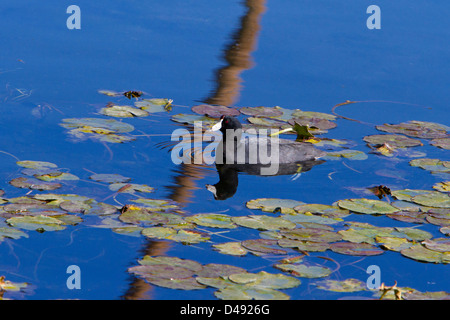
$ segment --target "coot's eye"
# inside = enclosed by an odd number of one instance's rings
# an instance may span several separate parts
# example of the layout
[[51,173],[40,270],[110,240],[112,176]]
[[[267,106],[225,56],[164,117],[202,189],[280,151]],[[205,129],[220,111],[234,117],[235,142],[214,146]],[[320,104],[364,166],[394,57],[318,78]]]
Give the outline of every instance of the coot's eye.
[[225,120],[226,125],[228,122],[228,120]]

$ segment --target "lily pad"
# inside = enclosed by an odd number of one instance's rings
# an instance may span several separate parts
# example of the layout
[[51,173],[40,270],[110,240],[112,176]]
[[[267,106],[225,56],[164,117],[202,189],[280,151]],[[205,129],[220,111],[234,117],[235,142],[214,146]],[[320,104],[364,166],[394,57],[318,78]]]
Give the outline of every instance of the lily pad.
[[445,208],[450,208],[450,195],[448,194],[436,191],[431,191],[431,192],[424,194],[420,194],[413,197],[412,197],[411,201],[412,201],[421,205],[432,207]]
[[369,157],[364,152],[357,150],[343,150],[341,151],[327,152],[326,156],[325,156],[320,159],[329,160],[338,160],[341,158],[343,158],[351,160],[365,160]]
[[421,141],[407,137],[403,135],[391,134],[384,134],[380,135],[372,135],[364,137],[363,140],[368,143],[376,145],[381,144],[379,145],[387,144],[395,148],[401,148],[408,147],[419,146],[423,145]]
[[319,266],[308,266],[304,264],[275,264],[274,267],[290,274],[297,277],[312,278],[319,278],[326,277],[331,274],[332,271],[328,268]]
[[144,117],[150,115],[147,111],[137,108],[130,106],[122,105],[124,106],[116,105],[111,105],[100,110],[100,114],[102,114],[108,116],[121,118],[140,117]]
[[17,229],[10,227],[0,227],[0,242],[5,238],[18,239],[23,237],[28,238],[28,234],[18,229]]
[[313,204],[305,204],[294,207],[295,211],[301,213],[308,213],[324,215],[331,218],[343,218],[349,216],[350,214],[349,210],[343,209],[333,205]]
[[445,253],[446,252],[450,252],[450,239],[446,238],[436,238],[434,239],[429,239],[422,241],[422,243],[426,248],[431,250]]
[[63,180],[79,180],[79,178],[77,176],[70,173],[55,171],[53,172],[52,172],[44,174],[38,174],[34,175],[34,177],[40,180],[46,181]]
[[426,248],[426,247],[420,244],[416,244],[406,249],[401,250],[401,254],[409,258],[420,261],[424,262],[441,263],[450,263],[450,252],[440,252]]
[[308,212],[307,213],[303,213],[287,214],[283,216],[283,218],[292,222],[295,223],[309,222],[328,225],[335,224],[339,223],[339,222],[343,221],[342,219],[338,218],[329,217],[325,215],[312,214]]
[[253,287],[254,286],[247,287],[227,286],[215,292],[214,295],[218,298],[224,300],[288,300],[289,296],[286,294],[274,289],[267,288]]
[[415,167],[419,167],[432,173],[450,173],[450,161],[442,161],[438,159],[422,158],[418,159],[414,159],[409,162],[410,165]]
[[344,209],[347,209],[354,212],[366,214],[383,214],[392,213],[400,210],[383,201],[362,198],[360,199],[352,199],[340,200],[337,202],[338,206]]
[[190,277],[195,274],[195,272],[184,267],[166,264],[150,264],[146,265],[141,265],[128,268],[128,271],[144,278],[148,277],[152,278],[175,279],[179,279],[186,278]]
[[52,217],[41,215],[36,216],[32,216],[14,217],[7,219],[7,223],[13,226],[21,229],[43,231],[51,231],[62,230],[66,228],[63,224],[63,221]]
[[142,259],[138,261],[140,265],[162,265],[160,264],[182,267],[186,269],[190,270],[194,273],[198,273],[203,268],[201,264],[193,260],[186,259],[182,259],[177,257],[159,256],[155,256],[145,255]]
[[279,246],[285,248],[283,247],[295,248],[300,251],[313,252],[323,252],[330,248],[329,243],[325,242],[301,241],[303,240],[301,240],[281,239],[277,241]]
[[202,128],[210,129],[213,125],[217,123],[217,119],[201,115],[195,114],[176,114],[171,117],[172,121],[180,123],[192,125],[197,124],[201,124]]
[[42,169],[57,168],[57,165],[53,163],[42,161],[25,160],[23,161],[17,161],[16,164],[20,166],[25,168],[38,169]]
[[130,193],[132,194],[136,192],[140,192],[149,193],[154,191],[154,188],[143,184],[122,183],[113,183],[108,186],[110,190],[122,193]]
[[197,214],[186,218],[185,220],[191,222],[195,223],[195,224],[207,227],[220,228],[232,229],[237,227],[235,223],[233,223],[231,217],[227,215],[221,214],[216,214],[210,213],[208,214]]
[[170,111],[173,100],[171,99],[154,98],[152,99],[145,99],[138,101],[135,102],[135,106],[149,113],[166,112]]
[[59,183],[47,182],[43,182],[39,180],[30,178],[23,177],[19,177],[10,181],[9,183],[14,186],[20,188],[36,190],[54,190],[59,188],[63,186]]
[[299,240],[315,242],[326,242],[326,243],[338,241],[342,239],[341,235],[335,232],[322,229],[318,228],[297,228],[289,230],[283,230],[279,232],[282,236],[288,239],[295,240]]
[[308,111],[297,110],[292,114],[293,118],[298,118],[302,117],[307,118],[317,118],[321,119],[330,120],[331,121],[336,120],[336,116],[330,114],[318,112]]
[[404,238],[395,237],[377,236],[375,238],[376,242],[380,244],[383,248],[393,251],[397,251],[398,252],[404,249],[406,249],[413,245],[413,243]]
[[260,198],[258,199],[251,200],[246,203],[247,208],[252,209],[260,209],[265,212],[270,212],[279,211],[282,213],[286,213],[295,212],[294,207],[297,207],[306,203],[300,201],[287,199],[265,198]]
[[329,291],[338,292],[350,292],[365,291],[366,289],[366,283],[363,282],[357,279],[353,279],[349,278],[351,279],[341,280],[325,280],[318,283],[317,282],[317,287],[320,289]]
[[269,230],[290,229],[295,228],[296,224],[290,221],[284,219],[280,217],[272,217],[264,215],[249,215],[251,216],[233,217],[232,216],[231,221],[241,226],[254,229],[263,230]]
[[229,279],[231,275],[244,273],[246,270],[242,268],[230,265],[222,264],[211,263],[203,266],[201,270],[199,270],[196,274],[200,277],[214,278],[215,277],[227,277],[228,275]]
[[280,109],[268,107],[260,106],[258,107],[244,107],[240,108],[240,112],[243,114],[250,116],[257,117],[278,117],[282,115],[283,113]]
[[269,239],[249,239],[251,240],[246,240],[241,242],[242,246],[246,249],[257,255],[264,254],[278,254],[282,255],[287,254],[287,251],[280,249],[278,245],[277,240]]
[[437,183],[432,187],[435,189],[442,192],[450,192],[450,181],[443,181],[445,182]]
[[370,256],[383,254],[384,250],[378,248],[370,244],[366,243],[341,242],[339,242],[330,244],[330,249],[334,252],[348,255],[363,256]]
[[450,137],[447,137],[443,138],[439,138],[431,140],[430,143],[432,145],[443,149],[450,150]]
[[398,124],[387,124],[375,126],[378,130],[387,132],[392,133],[398,133],[403,134],[414,137],[427,139],[440,138],[446,137],[447,133],[448,127],[440,124],[430,122],[418,121],[411,121]]
[[243,256],[247,254],[248,252],[241,244],[240,242],[226,242],[228,243],[216,244],[212,246],[220,252],[220,253],[225,254],[237,256]]
[[119,174],[93,174],[95,175],[91,175],[89,178],[95,181],[109,183],[122,183],[127,182],[131,180],[131,178],[125,177]]
[[228,116],[236,116],[240,114],[239,110],[236,109],[218,105],[213,105],[201,104],[203,105],[199,105],[192,107],[192,111],[200,115],[205,115],[209,117],[215,118],[219,118],[223,115]]

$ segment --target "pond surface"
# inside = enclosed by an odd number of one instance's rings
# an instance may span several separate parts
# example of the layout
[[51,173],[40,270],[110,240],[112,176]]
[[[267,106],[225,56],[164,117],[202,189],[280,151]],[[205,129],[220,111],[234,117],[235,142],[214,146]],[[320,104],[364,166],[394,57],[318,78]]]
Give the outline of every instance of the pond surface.
[[[120,208],[139,197],[172,201],[178,208],[169,212],[185,217],[201,213],[218,213],[234,217],[261,215],[277,217],[281,214],[247,208],[246,202],[262,198],[292,199],[309,204],[331,205],[342,199],[364,198],[378,200],[375,195],[365,193],[365,188],[382,185],[394,190],[412,189],[433,191],[434,184],[450,180],[448,174],[437,175],[410,165],[409,160],[420,158],[450,160],[449,150],[431,145],[428,139],[421,139],[423,146],[410,148],[417,154],[391,157],[371,153],[362,137],[383,133],[374,127],[386,123],[395,124],[415,120],[450,125],[448,102],[450,97],[448,1],[416,2],[413,7],[408,1],[376,1],[381,10],[381,29],[369,30],[366,25],[368,4],[357,1],[222,1],[212,4],[207,1],[114,1],[78,2],[81,12],[81,30],[69,30],[66,25],[68,3],[42,4],[19,1],[0,5],[2,40],[0,72],[1,123],[0,174],[4,199],[51,193],[80,195]],[[259,230],[242,226],[230,230],[198,226],[197,230],[207,233],[210,241],[187,244],[177,241],[147,237],[139,233],[121,234],[99,224],[121,223],[118,211],[110,216],[70,212],[83,220],[56,231],[21,230],[27,234],[17,239],[6,237],[0,241],[0,276],[14,283],[28,283],[22,291],[4,291],[3,298],[19,299],[218,299],[212,286],[199,290],[179,290],[153,284],[128,270],[146,255],[175,257],[192,260],[204,265],[215,263],[240,267],[252,273],[264,272],[294,276],[273,267],[282,259],[301,256],[305,253],[290,249],[282,256],[272,254],[236,256],[220,253],[212,245],[262,238]],[[332,114],[332,107],[348,100],[359,102],[334,108],[337,114],[356,120],[336,118],[337,127],[319,137],[353,140],[351,149],[365,152],[366,160],[339,159],[327,161],[298,176],[289,175],[269,177],[240,174],[237,192],[225,201],[215,200],[205,185],[218,183],[218,173],[213,165],[177,165],[171,161],[170,136],[175,129],[191,127],[171,120],[175,114],[195,114],[190,107],[205,103],[235,107],[276,106]],[[446,263],[420,262],[391,250],[372,256],[347,255],[328,250],[306,253],[304,260],[313,265],[329,268],[332,272],[324,278],[295,277],[302,284],[279,290],[292,299],[372,298],[375,291],[338,292],[320,289],[319,281],[357,279],[365,284],[368,277],[367,268],[374,264],[381,269],[381,281],[387,286],[409,287],[421,292],[450,292],[449,268]],[[80,179],[58,181],[63,187],[50,191],[39,191],[14,187],[9,183],[12,179],[25,176],[18,160],[44,161],[56,164],[63,171],[75,175]],[[70,118],[93,118],[112,119],[133,125],[134,130],[126,135],[135,139],[122,143],[101,142],[90,133],[75,137],[61,123]],[[336,230],[346,229],[346,223],[357,221],[380,227],[412,227],[428,232],[433,239],[449,237],[439,229],[447,225],[398,221],[384,215],[359,214],[354,212],[332,227]],[[99,112],[108,104],[131,105],[144,98],[173,99],[170,111],[156,112],[144,117],[122,118],[109,117]],[[92,174],[118,174],[131,179],[130,183],[154,187],[153,193],[127,193],[112,191],[107,182],[90,180]],[[77,265],[81,273],[81,289],[69,289],[67,267]],[[101,94],[99,90],[125,91],[138,90],[145,94],[137,99]],[[11,227],[3,207],[0,227]]]

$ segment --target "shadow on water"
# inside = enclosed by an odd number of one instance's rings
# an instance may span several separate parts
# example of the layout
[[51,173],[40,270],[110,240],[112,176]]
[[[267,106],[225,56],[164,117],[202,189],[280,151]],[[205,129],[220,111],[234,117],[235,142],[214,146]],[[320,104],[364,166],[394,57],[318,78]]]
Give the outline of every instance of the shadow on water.
[[[246,11],[240,21],[240,25],[236,30],[231,37],[231,41],[224,50],[224,58],[226,65],[218,69],[215,74],[215,88],[205,100],[203,101],[210,104],[227,105],[231,105],[237,100],[242,87],[240,75],[243,71],[252,67],[252,62],[251,55],[256,46],[258,34],[260,29],[260,19],[265,10],[265,0],[248,0],[243,3]],[[194,180],[199,180],[203,178],[206,172],[204,167],[194,164],[182,164],[174,171],[173,184],[167,187],[171,192],[169,198],[175,201],[181,206],[190,202],[193,190],[198,189]],[[126,300],[147,299],[152,298],[152,286],[145,282],[145,280],[133,277],[128,289],[121,298]],[[170,247],[170,243],[159,241],[148,241],[141,252],[146,255],[163,255]]]

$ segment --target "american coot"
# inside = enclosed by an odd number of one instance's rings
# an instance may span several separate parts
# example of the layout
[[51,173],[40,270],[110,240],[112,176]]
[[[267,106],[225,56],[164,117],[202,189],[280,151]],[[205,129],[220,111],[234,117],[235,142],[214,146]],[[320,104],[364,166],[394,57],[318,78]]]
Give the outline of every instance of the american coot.
[[[325,152],[316,148],[310,143],[297,142],[293,140],[283,139],[276,137],[261,136],[261,134],[242,138],[242,126],[237,118],[229,116],[222,116],[220,121],[212,127],[212,131],[220,130],[222,133],[222,139],[216,151],[216,164],[256,164],[271,165],[275,169],[281,164],[288,164],[305,161],[316,160],[321,157],[325,156]],[[276,175],[278,170],[263,170],[262,175]]]
[[308,171],[314,166],[324,162],[325,161],[318,159],[327,153],[316,148],[311,143],[304,143],[286,139],[273,138],[265,136],[255,136],[242,138],[242,125],[235,117],[227,116],[222,116],[220,121],[212,127],[212,131],[221,130],[223,137],[216,150],[216,165],[219,175],[219,182],[214,185],[206,185],[207,189],[212,192],[216,200],[223,200],[233,196],[237,189],[238,183],[238,172],[243,172],[253,175],[288,175]]

